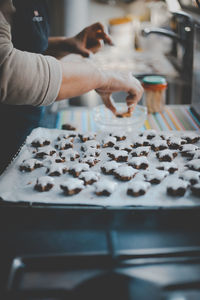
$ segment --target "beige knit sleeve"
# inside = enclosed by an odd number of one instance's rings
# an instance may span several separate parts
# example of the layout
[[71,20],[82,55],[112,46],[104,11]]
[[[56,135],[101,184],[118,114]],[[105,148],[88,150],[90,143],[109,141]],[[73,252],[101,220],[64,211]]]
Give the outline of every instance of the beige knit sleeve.
[[54,102],[58,95],[62,79],[62,69],[59,61],[52,57],[20,51],[14,48],[11,39],[10,27],[0,11],[0,103],[14,105],[30,105],[37,106],[48,105]]

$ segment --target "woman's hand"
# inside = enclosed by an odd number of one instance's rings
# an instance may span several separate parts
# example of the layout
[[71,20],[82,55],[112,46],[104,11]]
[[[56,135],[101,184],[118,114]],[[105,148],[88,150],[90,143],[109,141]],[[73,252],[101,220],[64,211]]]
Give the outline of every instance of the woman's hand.
[[111,40],[110,38],[105,32],[103,25],[100,23],[96,23],[92,25],[87,27],[80,32],[80,33],[75,36],[70,38],[60,37],[55,37],[49,38],[49,46],[45,54],[54,56],[55,57],[60,59],[61,58],[69,54],[79,54],[83,56],[84,57],[89,57],[91,53],[95,53],[100,49],[102,45],[102,40],[105,44],[112,45],[113,45]]
[[103,25],[100,23],[96,23],[92,25],[88,27],[87,27],[83,30],[77,35],[73,38],[72,39],[74,43],[75,47],[79,54],[81,54],[86,57],[88,57],[90,53],[90,52],[95,53],[100,49],[102,45],[101,41],[102,41],[106,44],[110,45],[114,45],[113,44],[110,38],[105,32]]
[[112,93],[122,91],[126,92],[128,95],[126,99],[129,114],[134,110],[135,106],[141,98],[143,93],[143,89],[140,83],[131,73],[105,70],[100,69],[94,64],[92,60],[84,58],[80,56],[76,55],[70,55],[60,61],[62,68],[63,74],[63,78],[61,86],[57,100],[75,97],[94,89],[101,97],[106,107],[108,107],[116,116],[117,114],[116,109],[112,100]]
[[[96,91],[101,97],[106,107],[108,108],[116,115],[118,114],[115,107],[114,103],[112,99],[112,93],[122,91],[126,92],[128,95],[126,99],[126,101],[128,108],[127,112],[124,113],[124,115],[130,115],[141,98],[143,93],[143,88],[139,81],[134,77],[133,77],[131,73],[123,72],[105,71],[104,74],[104,84],[98,88],[97,87]],[[123,114],[121,115],[118,116],[123,116]]]

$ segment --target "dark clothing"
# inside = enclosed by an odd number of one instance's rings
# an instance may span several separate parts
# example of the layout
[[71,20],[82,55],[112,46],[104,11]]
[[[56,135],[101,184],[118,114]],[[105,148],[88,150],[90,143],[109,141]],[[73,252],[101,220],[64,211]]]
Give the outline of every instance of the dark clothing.
[[[15,48],[25,51],[36,53],[42,53],[48,48],[49,26],[49,22],[47,6],[47,0],[14,0],[13,3],[16,9],[14,20],[12,27],[12,40]],[[40,126],[40,122],[44,112],[44,108],[40,107],[26,106],[12,106],[4,104],[0,104],[0,137],[1,141],[0,154],[0,174],[8,164],[19,148],[25,140],[27,136],[32,130],[32,129]]]
[[44,112],[43,109],[38,108],[34,108],[31,106],[24,106],[4,105],[0,105],[0,135],[1,139],[0,156],[1,154],[0,163],[0,171],[4,169],[11,160],[25,140],[27,135],[29,135],[31,131],[35,128],[39,126],[42,117]]
[[16,11],[12,28],[12,40],[15,48],[19,49],[19,50],[37,53],[43,53],[48,48],[49,26],[49,20],[47,4],[46,0],[14,0],[13,3],[16,8]]

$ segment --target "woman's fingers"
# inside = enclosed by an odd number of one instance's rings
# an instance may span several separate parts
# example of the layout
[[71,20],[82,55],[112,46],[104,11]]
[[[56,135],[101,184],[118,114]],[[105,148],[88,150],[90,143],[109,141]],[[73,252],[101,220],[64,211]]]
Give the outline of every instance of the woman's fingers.
[[113,43],[111,39],[108,35],[108,34],[105,33],[105,31],[98,30],[96,33],[96,38],[99,39],[103,40],[105,44],[112,45],[113,45]]
[[91,41],[87,43],[86,48],[90,50],[91,52],[95,53],[100,49],[102,45],[100,41],[101,40],[96,40],[92,41],[91,43]]
[[131,79],[133,87],[128,91],[128,95],[126,99],[127,104],[128,106],[132,106],[133,104],[137,104],[140,100],[143,94],[143,90],[144,91],[142,86],[140,82],[136,78],[131,75]]
[[126,98],[127,107],[127,111],[128,113],[132,113],[135,108],[136,104],[138,103],[142,96],[143,92],[143,88],[139,81],[129,73],[125,73],[109,71],[105,71],[104,76],[104,83],[98,88],[96,90],[102,97],[103,100],[106,106],[116,114],[116,109],[112,102],[110,101],[112,93],[117,92],[123,91],[127,93],[129,94]]
[[112,114],[116,114],[117,111],[114,104],[114,99],[113,101],[112,97],[110,93],[109,94],[107,93],[100,93],[100,95],[103,101],[105,106],[110,110],[114,113]]
[[129,107],[133,105],[133,103],[134,105],[136,101],[135,98],[135,94],[129,93],[129,94],[126,99],[127,106]]
[[113,43],[111,39],[107,33],[106,34],[104,26],[100,23],[98,22],[88,27],[86,31],[85,31],[87,35],[87,39],[99,40],[103,40],[105,44],[113,45]]
[[74,53],[79,54],[84,57],[88,58],[90,55],[90,51],[84,48],[78,46],[74,49]]
[[113,45],[113,43],[111,39],[107,33],[106,34],[104,26],[101,23],[97,22],[98,23],[93,24],[94,28],[96,31],[96,38],[101,39],[105,42],[104,43],[108,44],[109,45]]
[[113,45],[112,41],[108,34],[105,31],[104,27],[101,23],[97,22],[97,23],[91,25],[82,30],[80,33],[75,36],[75,38],[80,45],[81,48],[84,48],[95,53],[102,47],[102,40],[105,44],[112,45]]
[[136,104],[132,104],[134,105],[128,107],[128,113],[133,114],[131,113],[135,110]]

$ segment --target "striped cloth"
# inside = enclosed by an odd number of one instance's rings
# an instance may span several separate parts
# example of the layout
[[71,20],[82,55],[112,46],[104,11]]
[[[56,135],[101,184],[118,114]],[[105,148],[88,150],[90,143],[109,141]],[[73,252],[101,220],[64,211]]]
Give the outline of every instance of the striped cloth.
[[[148,114],[147,119],[141,129],[142,130],[150,129],[161,130],[200,130],[200,122],[193,113],[188,105],[169,105],[165,107],[164,112],[160,113]],[[58,113],[57,118],[56,124],[56,128],[61,129],[64,123],[70,123],[76,126],[79,130],[84,131],[97,131],[96,125],[94,121],[93,114],[91,110],[81,107],[77,108],[69,108],[68,110],[64,110]]]

